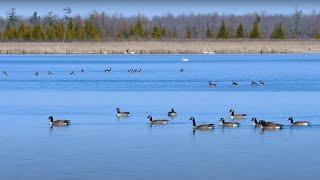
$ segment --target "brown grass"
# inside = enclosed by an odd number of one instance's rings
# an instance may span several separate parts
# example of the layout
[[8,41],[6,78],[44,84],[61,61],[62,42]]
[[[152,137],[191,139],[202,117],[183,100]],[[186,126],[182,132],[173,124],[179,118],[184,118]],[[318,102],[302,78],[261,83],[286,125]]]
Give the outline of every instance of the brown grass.
[[66,43],[56,42],[4,42],[0,43],[0,53],[3,54],[122,54],[128,52],[133,52],[137,54],[169,54],[186,53],[184,54],[207,53],[227,54],[236,53],[234,54],[243,53],[299,53],[320,53],[320,42],[315,40],[305,41],[291,41],[286,41],[165,41],[167,42],[159,41],[147,41],[143,42],[139,41],[109,42],[70,42]]

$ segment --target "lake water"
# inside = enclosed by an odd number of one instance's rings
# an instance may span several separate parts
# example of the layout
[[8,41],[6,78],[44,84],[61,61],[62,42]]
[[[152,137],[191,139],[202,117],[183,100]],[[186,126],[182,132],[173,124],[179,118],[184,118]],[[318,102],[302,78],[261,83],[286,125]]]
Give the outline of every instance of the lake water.
[[[319,146],[320,132],[320,114],[319,110],[320,94],[320,55],[184,55],[188,62],[181,62],[181,55],[76,55],[72,56],[52,55],[0,56],[0,70],[8,72],[8,77],[0,77],[0,147],[0,169],[1,179],[63,180],[68,179],[84,180],[89,179],[221,179],[265,179],[318,180],[320,176],[318,172],[320,165]],[[218,121],[222,116],[229,121],[229,108],[234,108],[236,112],[248,114],[248,119],[240,121],[240,127],[232,129],[218,126]],[[285,124],[281,131],[262,131],[251,126],[251,116]],[[188,120],[191,116],[195,117],[198,124],[207,123],[215,123],[217,127],[211,132],[192,131],[192,123]],[[73,120],[70,127],[49,128],[48,115],[58,118]],[[295,128],[290,127],[287,120],[290,115],[299,120],[309,120],[313,124],[309,127]],[[147,119],[148,114],[156,118],[171,119],[167,126],[148,126]],[[117,107],[132,114],[129,118],[117,119],[114,112]],[[168,118],[167,113],[172,107],[179,113],[175,119]],[[263,80],[266,86],[249,86],[252,80]],[[142,73],[128,73],[129,68],[142,69]],[[208,88],[208,81],[217,82],[217,88]],[[239,83],[238,87],[230,86],[233,79]],[[113,71],[105,74],[104,70],[111,67]],[[48,71],[53,72],[52,76],[47,75]],[[72,70],[76,75],[69,75]],[[33,76],[38,71],[40,76]],[[185,72],[179,72],[182,67]]]

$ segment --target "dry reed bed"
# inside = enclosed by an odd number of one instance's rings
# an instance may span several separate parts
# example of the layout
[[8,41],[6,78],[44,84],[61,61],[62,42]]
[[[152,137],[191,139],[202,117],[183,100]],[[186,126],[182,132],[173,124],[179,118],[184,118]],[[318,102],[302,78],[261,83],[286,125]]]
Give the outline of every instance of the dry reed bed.
[[276,53],[320,53],[320,42],[316,41],[175,41],[177,42],[171,41],[146,41],[142,42],[138,41],[127,41],[125,42],[69,42],[65,43],[59,42],[4,42],[0,43],[0,53],[3,54],[121,54],[125,53],[148,54],[172,54],[183,53],[187,54],[204,53],[230,54],[233,53]]

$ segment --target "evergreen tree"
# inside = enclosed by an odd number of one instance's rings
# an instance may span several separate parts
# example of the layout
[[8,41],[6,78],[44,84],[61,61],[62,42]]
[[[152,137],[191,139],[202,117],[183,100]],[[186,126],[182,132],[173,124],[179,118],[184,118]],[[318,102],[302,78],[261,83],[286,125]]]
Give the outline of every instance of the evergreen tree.
[[17,31],[16,30],[16,34],[15,38],[18,40],[23,40],[27,41],[31,40],[31,30],[30,26],[25,24],[26,23],[21,23]]
[[8,23],[3,33],[3,39],[9,41],[14,40],[15,36],[15,31],[13,27],[12,29],[12,26]]
[[32,35],[32,40],[36,41],[40,41],[43,40],[43,34],[42,29],[39,23],[38,22],[35,26],[34,24],[34,28],[33,26],[31,37]]
[[256,20],[253,24],[253,26],[252,30],[250,34],[250,38],[261,38],[262,37],[259,26],[259,22],[257,21]]
[[87,20],[85,24],[85,27],[84,27],[86,35],[86,40],[100,40],[101,37],[98,29],[96,28],[91,20]]
[[271,38],[274,39],[284,39],[286,38],[285,31],[281,23],[279,24],[277,24],[274,29],[271,35]]
[[156,26],[154,26],[152,30],[151,35],[153,39],[161,39],[165,34],[165,30],[160,27]]
[[223,39],[229,38],[229,33],[225,25],[225,23],[226,22],[222,21],[221,26],[219,29],[218,33],[217,38],[225,38]]
[[242,24],[240,23],[237,29],[236,30],[236,38],[243,38],[244,36],[244,29]]
[[187,25],[186,34],[186,38],[191,39],[193,37],[193,33],[191,28],[188,26]]
[[141,19],[139,16],[137,24],[131,29],[131,33],[129,33],[135,37],[145,38],[147,34],[145,29],[144,24],[141,20]]
[[210,28],[208,24],[207,23],[206,36],[208,38],[213,38],[214,37],[214,33],[212,29]]

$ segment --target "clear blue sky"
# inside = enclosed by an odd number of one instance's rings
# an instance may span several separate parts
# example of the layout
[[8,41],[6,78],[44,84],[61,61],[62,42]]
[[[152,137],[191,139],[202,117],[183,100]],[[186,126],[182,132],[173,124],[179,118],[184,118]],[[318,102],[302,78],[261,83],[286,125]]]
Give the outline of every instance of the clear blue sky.
[[83,16],[88,15],[92,10],[103,11],[110,13],[121,13],[126,16],[137,14],[139,12],[147,16],[158,15],[162,15],[168,13],[176,14],[187,13],[210,13],[215,12],[227,14],[233,13],[234,14],[242,14],[258,12],[262,12],[282,14],[289,14],[293,12],[295,8],[301,9],[306,13],[310,13],[314,10],[319,13],[320,7],[320,0],[228,0],[158,0],[156,1],[148,0],[85,0],[11,0],[3,1],[5,0],[0,0],[0,15],[4,17],[10,8],[16,8],[18,15],[29,16],[36,10],[40,15],[44,15],[51,11],[62,16],[63,12],[62,9],[67,6],[71,7],[73,11],[73,15],[79,14]]

